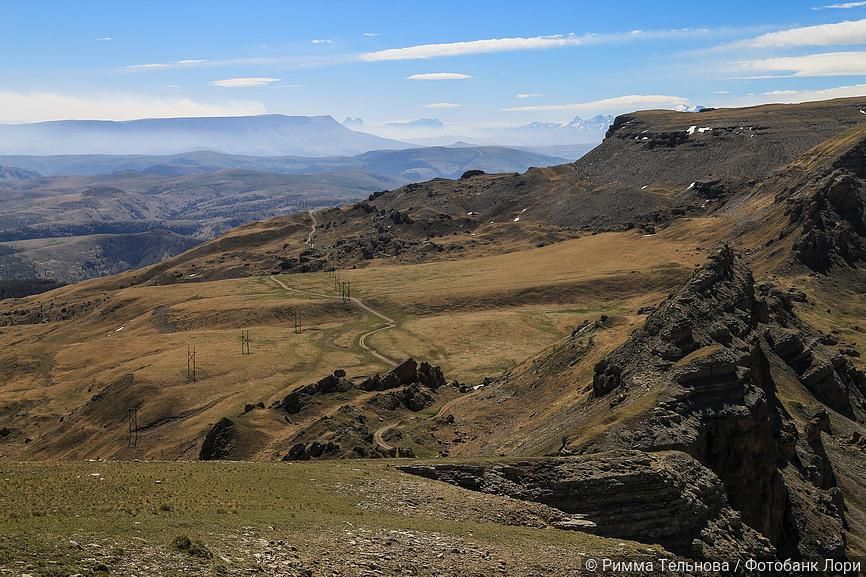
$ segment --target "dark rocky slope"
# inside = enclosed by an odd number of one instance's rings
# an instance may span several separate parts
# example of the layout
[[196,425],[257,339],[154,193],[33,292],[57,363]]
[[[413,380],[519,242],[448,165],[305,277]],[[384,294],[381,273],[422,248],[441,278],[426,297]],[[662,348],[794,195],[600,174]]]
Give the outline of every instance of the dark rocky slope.
[[580,515],[580,520],[572,521],[568,527],[605,536],[660,544],[672,552],[690,557],[718,559],[741,556],[757,559],[772,557],[773,547],[766,538],[742,523],[739,515],[729,507],[724,486],[715,474],[687,455],[679,452],[646,453],[639,451],[618,450],[577,457],[567,457],[488,464],[413,465],[401,467],[406,472],[451,483],[469,489],[542,503],[568,513]]
[[[657,397],[654,406],[606,432],[582,449],[588,451],[625,445],[647,451],[682,449],[718,474],[727,488],[729,499],[748,524],[770,538],[784,557],[839,557],[845,554],[843,498],[821,445],[820,419],[801,432],[778,397],[770,365],[796,375],[817,397],[852,417],[854,405],[862,416],[866,383],[863,373],[819,335],[800,322],[792,312],[791,296],[766,283],[756,286],[748,267],[727,246],[711,259],[680,292],[659,308],[629,340],[596,365],[591,402],[627,407],[651,392]],[[809,515],[794,513],[806,509]]]
[[[578,328],[572,337],[505,374],[472,404],[455,410],[455,418],[474,445],[460,456],[478,451],[503,456],[512,450],[528,456],[554,452],[573,456],[575,467],[591,466],[599,456],[626,449],[652,455],[674,451],[686,453],[719,480],[728,503],[745,525],[767,538],[779,558],[845,558],[848,554],[848,537],[860,531],[860,493],[850,481],[853,470],[836,456],[845,451],[853,455],[866,415],[866,375],[853,363],[858,351],[834,335],[815,330],[796,313],[806,296],[798,290],[755,281],[746,260],[726,246],[715,252],[681,289],[656,308],[624,343],[600,356],[594,354],[610,329],[604,319]],[[558,471],[560,456],[526,465],[486,463],[457,475],[436,472],[436,478],[456,480],[465,487],[495,491],[585,513],[595,511],[592,500],[579,490],[569,494],[570,503],[555,502],[557,489],[533,485],[535,476],[551,483],[560,473],[538,474],[537,470]],[[563,398],[568,387],[576,390],[573,402],[555,407],[532,407],[541,420],[528,420],[514,405],[528,405],[544,391],[558,390]],[[640,499],[622,506],[638,520],[654,518]],[[625,495],[639,495],[645,485],[625,475],[619,490]],[[679,506],[671,505],[666,520],[677,527]],[[839,484],[841,477],[852,490],[849,504]],[[638,539],[662,543],[662,537],[649,532]],[[663,542],[680,554],[687,554],[681,543]],[[520,488],[490,480],[505,476]],[[858,519],[856,527],[848,522],[849,511]]]

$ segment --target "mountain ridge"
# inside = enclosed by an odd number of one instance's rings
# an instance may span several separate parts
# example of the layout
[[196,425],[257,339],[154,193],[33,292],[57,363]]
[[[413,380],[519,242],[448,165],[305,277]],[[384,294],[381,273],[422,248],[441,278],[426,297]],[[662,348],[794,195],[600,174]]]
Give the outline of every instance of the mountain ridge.
[[269,155],[292,154],[310,156],[356,154],[378,149],[406,149],[413,145],[349,129],[330,116],[294,116],[269,114],[253,116],[153,118],[122,121],[96,120],[64,120],[25,124],[0,124],[0,153],[7,154],[134,154],[173,154],[208,148],[236,154]]

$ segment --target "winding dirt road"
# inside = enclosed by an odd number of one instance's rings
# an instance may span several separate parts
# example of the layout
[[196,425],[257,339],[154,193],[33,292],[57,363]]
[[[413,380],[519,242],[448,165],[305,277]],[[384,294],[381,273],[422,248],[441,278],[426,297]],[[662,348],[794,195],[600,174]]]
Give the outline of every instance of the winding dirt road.
[[[357,342],[360,348],[391,367],[397,366],[399,362],[378,351],[367,343],[367,339],[373,335],[393,328],[397,326],[395,321],[381,312],[368,305],[359,298],[353,297],[348,299],[361,309],[384,321],[385,325],[373,329],[360,335]],[[271,280],[287,291],[330,299],[341,299],[341,296],[306,290],[297,289],[289,287],[278,278],[271,276]],[[304,243],[313,248],[313,240],[318,224],[314,211],[308,211],[311,221],[311,229]]]
[[374,432],[373,439],[376,445],[378,446],[387,453],[393,450],[395,448],[384,440],[384,434],[388,431],[400,425],[402,421],[398,421],[385,425]]

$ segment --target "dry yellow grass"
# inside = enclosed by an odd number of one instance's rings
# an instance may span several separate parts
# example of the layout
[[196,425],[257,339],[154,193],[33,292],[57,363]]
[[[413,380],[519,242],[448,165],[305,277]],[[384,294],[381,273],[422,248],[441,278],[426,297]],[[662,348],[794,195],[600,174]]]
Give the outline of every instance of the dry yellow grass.
[[[316,380],[340,367],[356,377],[386,370],[387,365],[358,346],[358,336],[384,324],[381,319],[353,304],[339,301],[327,272],[278,277],[291,291],[264,277],[159,286],[136,286],[111,290],[119,281],[90,282],[33,298],[15,307],[48,307],[50,303],[100,301],[96,306],[70,320],[0,328],[3,381],[0,391],[0,417],[21,435],[0,446],[3,457],[70,458],[111,457],[196,458],[203,435],[221,416],[238,416],[246,403],[273,403],[294,388]],[[364,302],[394,319],[397,327],[368,337],[367,344],[390,358],[415,357],[442,365],[447,377],[471,382],[496,374],[560,339],[582,320],[605,314],[631,314],[639,306],[660,300],[703,258],[692,239],[669,232],[646,238],[637,233],[612,233],[590,236],[532,250],[462,260],[403,266],[378,264],[340,273]],[[252,458],[273,459],[305,422],[288,425],[273,412],[261,412],[247,419],[264,448]],[[139,405],[140,446],[127,450],[125,410]],[[187,348],[195,346],[199,381],[187,383]],[[240,330],[250,329],[253,355],[241,355]],[[301,335],[293,333],[293,311],[301,312],[304,329]]]

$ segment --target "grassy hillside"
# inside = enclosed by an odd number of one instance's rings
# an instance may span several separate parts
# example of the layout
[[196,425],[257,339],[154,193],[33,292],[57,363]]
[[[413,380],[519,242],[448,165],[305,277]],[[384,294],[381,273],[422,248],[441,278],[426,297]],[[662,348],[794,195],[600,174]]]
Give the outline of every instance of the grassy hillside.
[[[246,404],[270,404],[301,384],[311,383],[341,367],[354,377],[384,371],[389,366],[360,346],[360,336],[383,325],[383,320],[354,303],[341,302],[328,273],[281,276],[282,287],[270,277],[121,288],[132,272],[109,281],[91,281],[23,301],[11,301],[0,310],[2,340],[18,343],[3,360],[4,387],[0,394],[3,422],[15,431],[0,442],[0,451],[7,457],[86,457],[131,456],[195,458],[206,431],[222,416],[239,416]],[[368,336],[365,343],[390,359],[414,357],[441,365],[448,378],[473,384],[502,371],[569,332],[582,321],[604,314],[634,321],[638,307],[656,302],[677,285],[702,254],[692,242],[613,232],[522,252],[457,261],[403,266],[381,265],[339,273],[365,305],[395,320],[395,328]],[[306,421],[287,425],[277,411],[256,411],[241,418],[259,440],[250,457],[269,459],[287,449],[293,435],[310,424]],[[125,446],[127,406],[139,406],[142,437],[140,449],[131,453]],[[187,383],[187,347],[196,346],[199,380]],[[240,330],[251,330],[253,355],[241,356]],[[302,316],[303,333],[293,334],[293,312]]]

